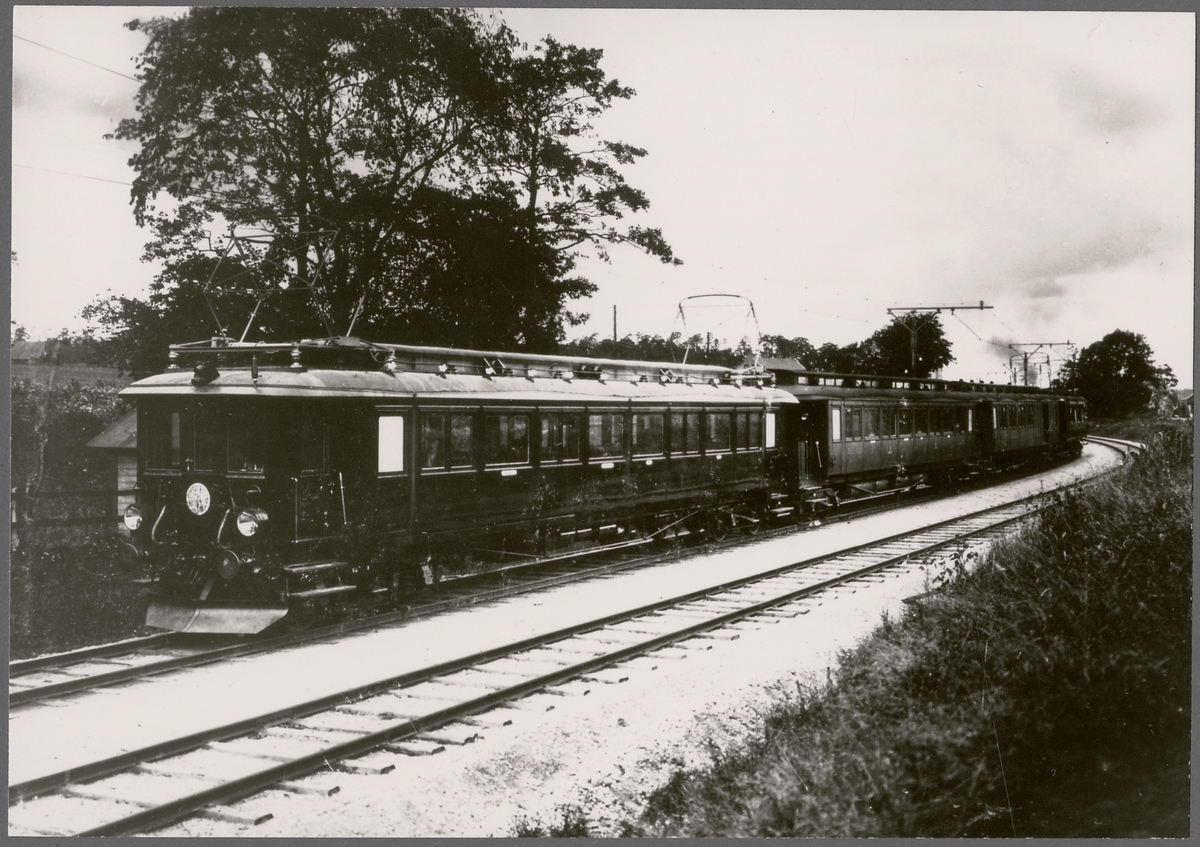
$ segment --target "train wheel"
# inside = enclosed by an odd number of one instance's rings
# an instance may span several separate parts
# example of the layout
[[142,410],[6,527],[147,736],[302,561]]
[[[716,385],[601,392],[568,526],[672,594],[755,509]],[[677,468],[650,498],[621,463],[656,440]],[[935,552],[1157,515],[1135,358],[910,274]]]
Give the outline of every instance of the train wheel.
[[706,518],[706,523],[705,530],[709,538],[714,541],[721,541],[727,537],[732,527],[730,518],[727,514],[713,511],[709,513]]

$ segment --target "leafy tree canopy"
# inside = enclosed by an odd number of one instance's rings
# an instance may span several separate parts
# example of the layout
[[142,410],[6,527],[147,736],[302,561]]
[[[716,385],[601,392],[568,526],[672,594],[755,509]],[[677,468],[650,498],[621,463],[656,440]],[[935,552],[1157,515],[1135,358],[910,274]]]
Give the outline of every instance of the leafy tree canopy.
[[[591,120],[634,92],[604,75],[600,50],[583,50],[548,38],[530,50],[501,23],[467,9],[198,7],[181,17],[132,21],[128,26],[150,37],[139,63],[138,115],[119,124],[114,137],[139,142],[132,199],[134,218],[154,234],[145,254],[165,267],[148,301],[111,300],[92,311],[108,328],[137,339],[147,317],[185,325],[192,319],[170,314],[209,292],[238,317],[220,318],[236,334],[261,292],[279,301],[304,300],[302,281],[311,281],[325,320],[306,319],[291,304],[260,308],[250,338],[278,337],[326,324],[337,333],[359,328],[393,340],[550,348],[580,316],[567,311],[568,302],[591,294],[593,284],[571,275],[580,250],[590,246],[604,258],[610,244],[630,243],[666,262],[677,262],[659,230],[618,225],[625,215],[647,209],[646,195],[626,183],[619,169],[646,154],[638,147],[597,138]],[[251,244],[249,254],[213,270],[224,231],[269,234]],[[201,337],[217,329],[211,319]]]
[[1155,395],[1169,390],[1177,381],[1169,366],[1156,366],[1152,351],[1142,335],[1123,330],[1115,330],[1082,350],[1076,357],[1066,363],[1055,382],[1058,386],[1079,391],[1088,402],[1090,415],[1101,417],[1126,417],[1134,413],[1147,410]]
[[[910,316],[898,316],[889,324],[862,341],[843,346],[827,343],[811,351],[807,357],[799,357],[809,369],[836,373],[928,377],[954,360],[950,343],[936,313],[913,320]],[[916,331],[915,340],[916,371],[913,371],[913,331],[914,326]]]

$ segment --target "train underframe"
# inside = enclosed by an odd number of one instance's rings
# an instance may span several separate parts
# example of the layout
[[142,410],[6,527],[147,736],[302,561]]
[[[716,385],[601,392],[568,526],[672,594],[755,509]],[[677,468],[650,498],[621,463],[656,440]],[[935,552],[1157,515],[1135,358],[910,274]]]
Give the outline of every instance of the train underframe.
[[735,532],[752,532],[767,524],[809,520],[845,508],[902,497],[915,492],[960,485],[1032,469],[1035,465],[1079,454],[1079,442],[1057,449],[1040,449],[910,469],[899,466],[852,478],[802,481],[788,494],[757,485],[719,496],[666,499],[633,507],[560,514],[494,525],[427,533],[343,531],[339,534],[300,544],[286,542],[239,551],[196,544],[162,544],[151,554],[157,561],[148,579],[139,580],[152,589],[146,625],[176,631],[250,634],[260,632],[298,609],[318,609],[350,599],[376,598],[388,605],[398,606],[428,586],[481,572],[502,570],[517,565],[575,558],[611,548],[695,538],[718,539]]
[[689,537],[720,538],[732,532],[753,531],[791,510],[783,509],[764,487],[739,491],[735,496],[701,502],[662,502],[651,508],[629,508],[560,515],[474,528],[411,534],[401,530],[369,533],[346,530],[337,535],[307,542],[262,545],[248,552],[195,544],[162,544],[143,558],[150,572],[138,581],[151,589],[146,625],[157,628],[198,633],[255,634],[299,609],[323,608],[340,601],[378,598],[395,607],[431,585],[479,573],[500,571],[511,566],[570,559],[618,547],[677,542]]

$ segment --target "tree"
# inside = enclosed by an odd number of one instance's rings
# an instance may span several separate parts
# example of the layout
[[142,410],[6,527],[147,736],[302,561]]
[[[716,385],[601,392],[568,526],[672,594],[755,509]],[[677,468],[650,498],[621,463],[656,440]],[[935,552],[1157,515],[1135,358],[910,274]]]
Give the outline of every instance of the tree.
[[[404,245],[410,198],[420,186],[453,184],[457,172],[471,163],[479,128],[498,102],[495,67],[509,44],[506,32],[488,32],[474,13],[449,9],[200,7],[179,18],[130,22],[129,28],[146,32],[150,40],[139,61],[138,117],[121,121],[114,137],[141,142],[141,150],[129,161],[137,173],[132,193],[135,219],[156,234],[148,254],[169,263],[192,262],[206,230],[224,225],[265,230],[278,236],[263,251],[272,268],[290,267],[300,278],[309,278],[315,246],[308,233],[333,229],[339,235],[329,249],[333,283],[319,291],[332,320],[345,323],[362,294],[387,281],[395,251]],[[153,205],[162,194],[174,199],[173,209],[163,213]]]
[[1169,366],[1158,366],[1154,364],[1152,351],[1142,335],[1122,330],[1115,330],[1084,349],[1064,365],[1055,384],[1060,387],[1079,391],[1088,402],[1090,414],[1097,417],[1124,417],[1147,409],[1157,393],[1170,389],[1177,381]]
[[[874,333],[862,346],[862,369],[866,372],[890,376],[912,376],[923,379],[954,361],[950,342],[946,339],[940,319],[936,314],[926,314],[914,320],[911,316],[901,315],[895,316],[890,324]],[[916,371],[913,370],[914,346],[914,329]]]
[[805,338],[799,337],[789,339],[781,335],[763,334],[760,339],[761,343],[761,355],[766,357],[795,359],[809,369],[813,369],[817,351],[815,347]]
[[523,191],[524,206],[534,225],[560,250],[570,250],[585,243],[593,244],[601,258],[607,259],[608,244],[632,243],[666,263],[680,264],[658,230],[635,226],[620,230],[608,222],[649,207],[647,196],[627,183],[618,168],[645,156],[647,151],[628,144],[597,139],[591,121],[609,108],[616,99],[630,99],[636,92],[607,77],[599,65],[603,51],[562,44],[548,35],[531,53],[512,59],[505,81],[510,118],[501,135],[502,160],[495,175],[500,183]]
[[[575,150],[572,143],[592,136],[589,119],[633,92],[607,80],[597,64],[601,55],[551,41],[529,54],[506,27],[469,10],[421,8],[326,8],[198,7],[179,18],[130,22],[150,40],[139,62],[138,116],[122,122],[114,135],[143,145],[130,162],[137,173],[132,194],[135,219],[154,233],[145,256],[165,265],[149,309],[115,300],[93,312],[110,320],[108,328],[135,341],[145,327],[122,320],[162,316],[208,289],[210,298],[236,307],[255,300],[254,291],[296,292],[307,279],[331,332],[347,332],[350,326],[409,341],[438,329],[437,343],[552,347],[581,316],[566,311],[567,302],[591,294],[591,283],[571,276],[579,244],[631,243],[669,262],[670,249],[656,230],[618,230],[607,221],[646,207],[645,196],[626,185],[617,168],[645,153],[624,145],[597,141],[591,150]],[[242,263],[212,275],[224,230],[266,232]],[[282,306],[260,312],[249,338],[268,338],[297,329],[295,310]],[[503,320],[481,321],[494,308]]]
[[912,374],[912,334],[904,322],[904,316],[896,316],[891,323],[877,331],[864,341],[842,346],[828,342],[812,352],[806,364],[810,369],[835,373],[928,377],[954,360],[950,343],[946,338],[939,318],[935,314],[922,317],[916,336],[917,373]]

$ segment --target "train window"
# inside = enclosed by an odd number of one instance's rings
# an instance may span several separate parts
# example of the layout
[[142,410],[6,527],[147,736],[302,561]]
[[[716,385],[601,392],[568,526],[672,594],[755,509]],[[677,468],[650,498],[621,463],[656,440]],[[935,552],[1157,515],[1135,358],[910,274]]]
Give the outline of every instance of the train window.
[[510,464],[525,463],[529,461],[529,443],[528,430],[529,416],[525,414],[490,414],[485,417],[485,463],[490,464]]
[[706,452],[731,450],[731,413],[707,412],[706,418],[707,433],[705,443]]
[[421,416],[421,453],[422,461],[421,465],[423,469],[444,469],[446,464],[445,449],[445,415],[428,413]]
[[836,442],[841,441],[841,416],[842,410],[834,407],[831,411],[831,441]]
[[164,469],[180,467],[181,459],[181,423],[180,412],[168,413],[162,411],[153,411],[146,414],[147,467]]
[[918,407],[914,409],[914,420],[915,432],[922,435],[929,433],[929,409],[926,407]]
[[324,420],[310,409],[306,409],[301,418],[299,438],[300,444],[300,466],[302,471],[324,471],[326,466]]
[[400,416],[391,416],[383,415],[378,420],[378,471],[379,475],[390,474],[404,473],[404,418]]
[[746,436],[744,441],[748,449],[757,450],[761,448],[762,444],[762,415],[758,412],[751,412],[746,415],[745,428]]
[[896,433],[896,409],[890,406],[886,406],[881,409],[881,426],[880,434],[885,437],[893,437]]
[[735,449],[740,450],[744,450],[748,449],[747,437],[748,435],[748,428],[747,413],[743,412],[738,412],[734,414],[734,428],[733,441]]
[[589,453],[591,458],[607,458],[624,456],[624,440],[625,418],[623,413],[601,413],[589,415]]
[[182,414],[178,412],[173,412],[170,417],[170,467],[180,467],[182,464]]
[[660,455],[664,452],[664,417],[662,413],[638,413],[633,415],[632,442],[632,454],[641,456]]
[[940,407],[933,407],[929,409],[930,415],[930,426],[929,430],[931,434],[937,434],[945,431],[945,410]]
[[973,410],[967,407],[966,412],[966,429],[969,433],[973,428]]
[[904,436],[910,436],[913,432],[913,417],[911,408],[902,407],[898,411],[897,416],[898,434]]
[[545,413],[541,419],[541,462],[548,463],[567,461],[577,461],[580,456],[580,428],[579,415],[573,414]]
[[879,410],[876,408],[865,408],[863,411],[863,421],[864,437],[869,438],[878,438],[879,434]]
[[451,468],[473,467],[474,463],[474,447],[473,428],[474,416],[470,414],[453,414],[449,416],[450,432],[450,446],[449,455]]
[[207,471],[216,470],[218,466],[218,458],[223,451],[225,436],[225,420],[223,415],[215,414],[210,408],[202,407],[196,410],[193,429],[194,439],[192,460],[194,469]]
[[764,445],[765,449],[774,449],[776,445],[776,418],[775,413],[769,412],[764,415],[765,432],[764,437]]
[[845,424],[845,437],[849,440],[860,439],[862,436],[862,409],[859,407],[850,407],[845,409],[846,419]]
[[229,423],[227,470],[232,473],[262,473],[264,469],[264,456],[267,446],[264,430],[256,422],[243,416],[232,416]]
[[671,414],[670,448],[673,455],[695,454],[699,452],[699,413],[692,412],[688,413],[676,412]]

